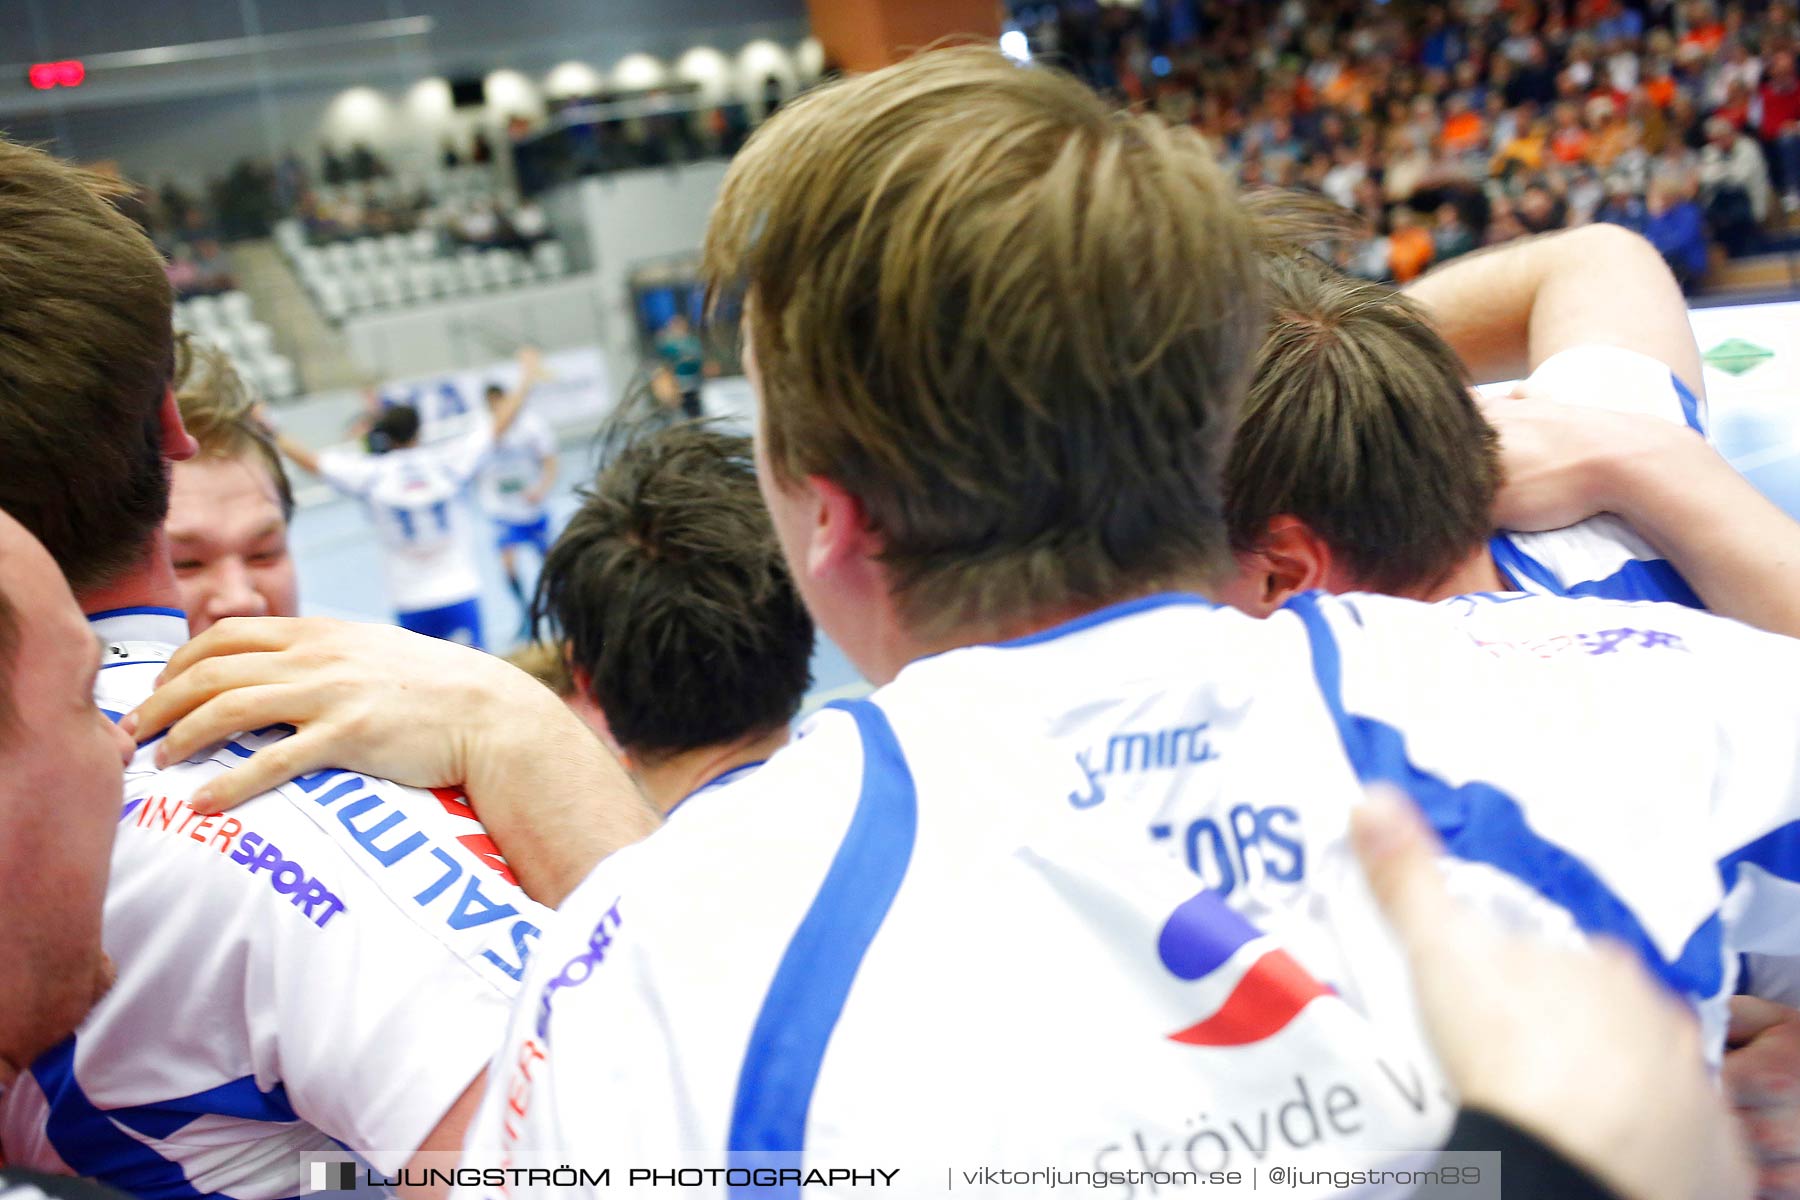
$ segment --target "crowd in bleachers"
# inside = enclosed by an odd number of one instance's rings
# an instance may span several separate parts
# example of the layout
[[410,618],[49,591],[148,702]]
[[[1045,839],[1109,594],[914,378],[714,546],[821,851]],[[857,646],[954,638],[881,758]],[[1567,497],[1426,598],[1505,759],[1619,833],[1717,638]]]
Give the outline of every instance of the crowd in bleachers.
[[1344,251],[1346,268],[1366,277],[1406,281],[1439,260],[1528,233],[1604,219],[1637,229],[1657,245],[1686,287],[1706,274],[1711,246],[1744,255],[1772,243],[1771,223],[1800,208],[1800,85],[1794,68],[1800,23],[1787,0],[1719,4],[1711,0],[1458,0],[1440,4],[1338,0],[1285,0],[1281,3],[1130,8],[1074,4],[1022,6],[1014,12],[1033,52],[1063,63],[1105,92],[1190,123],[1205,133],[1243,184],[1311,188],[1366,216],[1374,236]]
[[501,187],[498,177],[487,166],[469,165],[447,170],[430,182],[379,175],[363,181],[309,187],[302,196],[297,215],[276,223],[275,239],[322,312],[334,322],[356,312],[502,288],[559,277],[568,271],[567,251],[552,235],[546,213],[534,200],[516,198]]

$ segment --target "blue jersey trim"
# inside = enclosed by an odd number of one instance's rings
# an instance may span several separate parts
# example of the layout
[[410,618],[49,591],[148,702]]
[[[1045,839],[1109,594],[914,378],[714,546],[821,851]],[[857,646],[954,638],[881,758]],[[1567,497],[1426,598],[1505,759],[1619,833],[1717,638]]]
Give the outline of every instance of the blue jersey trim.
[[1143,597],[1107,606],[1047,629],[992,644],[997,648],[1014,648],[1044,643],[1077,633],[1096,626],[1158,608],[1177,605],[1190,605],[1217,609],[1217,604],[1197,594],[1172,592]]
[[1403,734],[1381,721],[1347,712],[1342,699],[1341,665],[1336,640],[1315,596],[1296,596],[1287,606],[1301,618],[1310,641],[1316,680],[1356,774],[1363,783],[1388,782],[1403,788],[1420,808],[1451,854],[1464,860],[1489,864],[1512,876],[1570,914],[1585,932],[1613,937],[1633,948],[1648,966],[1676,992],[1697,997],[1714,997],[1723,986],[1722,929],[1716,913],[1700,926],[1674,961],[1666,960],[1635,915],[1586,864],[1569,851],[1545,839],[1531,827],[1517,801],[1498,787],[1477,780],[1456,786],[1415,766],[1407,757]]
[[1490,538],[1489,547],[1497,566],[1510,584],[1517,590],[1530,590],[1525,586],[1528,581],[1552,595],[1563,595],[1561,584],[1551,572],[1514,543],[1506,534],[1502,533]]
[[1564,585],[1551,571],[1520,547],[1507,534],[1497,534],[1490,541],[1490,550],[1497,565],[1513,586],[1522,588],[1522,581],[1527,580],[1548,595],[1570,597],[1596,597],[1616,600],[1669,602],[1704,610],[1705,604],[1670,563],[1661,559],[1630,559],[1609,577]]
[[46,1136],[60,1157],[76,1175],[90,1177],[146,1200],[175,1200],[201,1196],[177,1164],[165,1158],[117,1125],[109,1113],[96,1107],[82,1091],[74,1073],[76,1039],[71,1037],[40,1056],[30,1070],[48,1104]]
[[1702,610],[1707,607],[1670,563],[1664,560],[1629,560],[1614,574],[1603,579],[1578,583],[1568,587],[1566,594],[1575,597],[1599,597],[1619,600],[1671,602]]
[[704,793],[723,788],[752,773],[766,763],[766,758],[741,764],[698,786],[678,800],[664,815],[665,820],[690,800]]
[[[833,702],[855,720],[864,751],[862,786],[854,815],[814,901],[788,944],[753,1027],[737,1086],[728,1141],[731,1167],[763,1166],[758,1156],[802,1152],[810,1104],[825,1051],[860,966],[902,883],[911,859],[917,828],[917,795],[912,775],[886,715],[872,701]],[[730,1195],[800,1195],[797,1186],[769,1189],[731,1188]]]
[[292,1123],[300,1120],[288,1100],[284,1086],[278,1084],[268,1092],[261,1091],[253,1076],[246,1076],[191,1095],[157,1103],[109,1111],[113,1119],[148,1137],[165,1139],[203,1115],[218,1115],[259,1122]]
[[151,665],[166,665],[168,660],[136,660],[106,663],[99,666],[101,671],[123,667]]
[[1800,882],[1800,822],[1790,822],[1763,835],[1724,858],[1718,864],[1722,883],[1728,891],[1736,885],[1739,868],[1745,864],[1754,864],[1773,876],[1792,882]]
[[185,622],[188,618],[186,613],[179,609],[159,606],[130,606],[86,614],[86,619],[91,622],[128,615],[157,615],[178,618]]
[[1700,402],[1693,392],[1671,371],[1670,375],[1671,383],[1680,403],[1684,421],[1689,428],[1703,437],[1707,436],[1708,432],[1700,416]]

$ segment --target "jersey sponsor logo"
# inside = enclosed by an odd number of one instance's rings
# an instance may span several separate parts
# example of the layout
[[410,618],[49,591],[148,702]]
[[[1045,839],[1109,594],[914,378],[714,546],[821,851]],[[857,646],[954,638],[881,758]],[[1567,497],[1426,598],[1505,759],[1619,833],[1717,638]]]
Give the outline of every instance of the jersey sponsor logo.
[[1173,824],[1161,823],[1150,826],[1151,838],[1160,842],[1175,839],[1188,867],[1222,896],[1264,877],[1286,883],[1299,883],[1305,875],[1306,864],[1300,813],[1285,805],[1256,806],[1238,803],[1220,818],[1209,816],[1190,821],[1179,832]]
[[[1215,1013],[1169,1036],[1171,1040],[1195,1046],[1242,1046],[1265,1040],[1285,1028],[1314,1000],[1332,993],[1311,976],[1285,950],[1271,946],[1263,950]],[[1219,893],[1208,888],[1178,906],[1165,923],[1158,937],[1158,954],[1167,969],[1182,980],[1195,981],[1217,972],[1243,947],[1265,936],[1227,905]]]
[[1664,631],[1629,628],[1558,634],[1526,641],[1475,639],[1476,645],[1497,657],[1520,655],[1545,659],[1573,653],[1596,656],[1618,653],[1622,650],[1663,649],[1684,652],[1688,650],[1681,636]]
[[[391,871],[400,891],[422,884],[411,898],[414,903],[440,917],[451,932],[460,933],[510,919],[511,959],[493,949],[484,949],[479,956],[516,982],[521,979],[531,945],[542,931],[511,902],[489,894],[482,884],[496,882],[488,872],[466,871],[462,860],[421,827],[419,818],[381,793],[369,778],[336,768],[297,778],[293,783],[318,807],[330,810],[361,852],[379,869],[378,880]],[[455,840],[498,874],[498,849],[482,834],[469,833]],[[462,802],[458,793],[436,796],[439,806],[452,815],[462,815],[451,806]],[[510,894],[518,895],[509,870],[498,881]]]
[[1118,732],[1109,736],[1103,751],[1092,755],[1083,751],[1080,758],[1091,779],[1113,775],[1177,769],[1216,760],[1219,754],[1208,736],[1210,722],[1200,721],[1190,724],[1145,731]]
[[340,897],[328,886],[256,832],[246,831],[238,819],[200,813],[184,803],[162,795],[135,802],[126,811],[127,819],[135,815],[132,826],[188,840],[214,850],[247,869],[251,875],[264,875],[274,891],[290,898],[290,903],[321,930],[346,907]]
[[548,1040],[548,1030],[555,994],[562,989],[580,986],[586,982],[604,960],[613,938],[620,925],[619,899],[615,898],[589,935],[587,947],[568,961],[559,973],[546,984],[540,997],[535,1029],[537,1038]]
[[473,853],[507,882],[515,887],[519,886],[518,880],[503,857],[497,844],[481,825],[477,816],[464,791],[459,788],[431,788],[430,792],[447,814],[470,825],[475,831],[457,836],[457,842]]

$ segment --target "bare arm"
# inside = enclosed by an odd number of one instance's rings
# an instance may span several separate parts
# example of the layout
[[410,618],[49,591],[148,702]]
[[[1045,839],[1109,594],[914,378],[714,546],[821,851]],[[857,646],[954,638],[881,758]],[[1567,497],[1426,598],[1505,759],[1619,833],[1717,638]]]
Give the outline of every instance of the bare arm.
[[318,454],[309,447],[299,442],[287,434],[277,431],[274,436],[277,447],[289,458],[303,469],[315,475],[321,474],[319,458]]
[[[460,1154],[468,1127],[478,1110],[487,1082],[487,1070],[482,1070],[427,1137],[406,1165],[406,1170],[413,1178],[431,1178],[424,1173],[433,1168],[443,1171],[454,1166]],[[407,1200],[437,1200],[447,1194],[448,1188],[440,1183],[424,1185],[404,1185],[395,1190]]]
[[281,452],[302,468],[315,475],[321,474],[318,454],[309,447],[288,435],[281,428],[266,404],[258,403],[251,411],[251,419],[260,425]]
[[1487,400],[1483,412],[1500,434],[1506,482],[1497,500],[1495,519],[1500,527],[1525,530],[1561,528],[1605,511],[1618,514],[1670,561],[1712,611],[1773,632],[1800,637],[1800,526],[1743,479],[1709,444],[1686,428],[1654,416],[1591,409],[1528,397]]
[[1426,308],[1443,336],[1479,382],[1524,378],[1553,354],[1581,345],[1608,345],[1636,351],[1665,363],[1696,397],[1704,397],[1699,350],[1688,321],[1686,301],[1662,258],[1645,239],[1618,226],[1600,224],[1552,233],[1459,258],[1414,282],[1405,292]]
[[1664,453],[1622,460],[1614,456],[1609,506],[1668,558],[1712,611],[1769,631],[1800,638],[1800,525],[1761,494],[1704,441],[1685,430],[1672,430],[1677,435]]
[[608,750],[550,690],[507,663],[471,649],[382,626],[302,618],[239,618],[221,621],[180,649],[167,666],[157,691],[120,724],[141,740],[168,729],[157,750],[158,763],[168,764],[241,731],[286,722],[298,730],[206,784],[190,801],[198,809],[221,811],[310,770],[334,765],[421,787],[461,785],[528,895],[551,908],[559,904],[601,858],[657,829],[661,819]]
[[545,378],[539,354],[535,347],[527,347],[518,354],[521,373],[518,387],[505,395],[492,409],[493,434],[496,439],[502,436],[519,416],[532,389]]

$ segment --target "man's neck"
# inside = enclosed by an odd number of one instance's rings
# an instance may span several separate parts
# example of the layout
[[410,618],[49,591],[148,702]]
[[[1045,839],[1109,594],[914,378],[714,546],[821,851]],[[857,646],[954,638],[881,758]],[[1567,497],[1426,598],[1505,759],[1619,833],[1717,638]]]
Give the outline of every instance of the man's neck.
[[86,615],[130,607],[162,607],[180,609],[181,600],[164,532],[159,528],[146,548],[144,556],[118,579],[99,587],[85,590],[77,597]]
[[695,791],[739,767],[764,761],[785,745],[789,737],[788,728],[784,725],[772,731],[749,735],[732,743],[703,747],[659,760],[650,765],[634,763],[634,773],[644,792],[660,812],[666,814]]
[[1472,593],[1510,591],[1514,589],[1501,573],[1486,542],[1433,585],[1422,589],[1413,597],[1430,603]]
[[911,637],[897,621],[892,624],[896,635],[883,649],[883,658],[893,666],[882,678],[870,680],[879,684],[890,682],[904,667],[917,660],[961,648],[1004,642],[1026,637],[1063,625],[1097,611],[1150,596],[1171,593],[1188,593],[1212,598],[1213,581],[1197,576],[1172,579],[1115,596],[1101,603],[1077,603],[1037,610],[1028,618],[955,628],[936,637],[919,638]]

